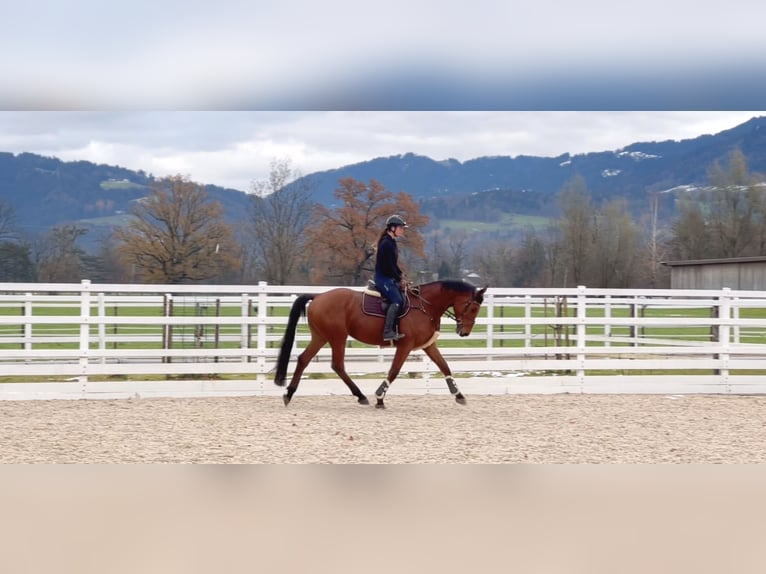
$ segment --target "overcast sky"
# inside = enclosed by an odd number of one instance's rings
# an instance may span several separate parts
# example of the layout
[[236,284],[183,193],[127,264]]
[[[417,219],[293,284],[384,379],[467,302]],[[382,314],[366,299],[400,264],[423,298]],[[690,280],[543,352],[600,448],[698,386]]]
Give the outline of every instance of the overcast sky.
[[413,152],[437,160],[452,158],[463,161],[483,156],[555,156],[618,149],[636,142],[686,139],[726,130],[765,112],[623,112],[367,112],[269,112],[265,111],[213,112],[112,112],[0,111],[0,152],[27,152],[56,157],[66,161],[83,160],[141,170],[160,176],[179,174],[188,176],[194,181],[249,191],[253,181],[266,179],[273,160],[288,160],[296,171],[305,174],[377,158]]
[[766,82],[764,71],[766,4],[760,0],[730,0],[716,3],[693,0],[642,0],[636,3],[607,0],[500,2],[496,0],[391,0],[375,3],[346,0],[219,0],[212,2],[197,0],[27,0],[4,3],[0,27],[0,109],[445,109],[602,110],[625,109],[762,109]]
[[635,142],[687,138],[731,128],[762,112],[725,112],[766,108],[766,4],[760,0],[731,0],[722,4],[691,0],[643,0],[638,4],[604,0],[511,2],[439,0],[390,0],[382,4],[345,0],[216,0],[114,0],[28,0],[8,3],[0,20],[0,111],[0,151],[29,152],[145,170],[158,176],[181,173],[197,181],[245,190],[267,176],[270,161],[287,159],[304,174],[380,157],[412,152],[436,159],[466,160],[485,155],[551,156],[617,149]]

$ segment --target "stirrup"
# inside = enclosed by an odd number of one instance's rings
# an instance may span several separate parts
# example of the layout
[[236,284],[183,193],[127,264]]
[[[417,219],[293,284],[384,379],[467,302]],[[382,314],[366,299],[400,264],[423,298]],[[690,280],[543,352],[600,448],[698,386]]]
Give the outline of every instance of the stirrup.
[[385,341],[395,341],[405,337],[405,333],[391,332],[393,333],[385,334],[384,332],[383,339]]

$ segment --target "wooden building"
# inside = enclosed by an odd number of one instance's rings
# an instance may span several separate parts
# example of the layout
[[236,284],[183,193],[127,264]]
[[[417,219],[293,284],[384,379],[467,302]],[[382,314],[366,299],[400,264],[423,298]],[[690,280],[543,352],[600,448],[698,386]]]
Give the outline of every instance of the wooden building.
[[671,269],[671,288],[678,289],[720,289],[726,287],[736,290],[761,290],[766,291],[766,256],[750,257],[662,262]]

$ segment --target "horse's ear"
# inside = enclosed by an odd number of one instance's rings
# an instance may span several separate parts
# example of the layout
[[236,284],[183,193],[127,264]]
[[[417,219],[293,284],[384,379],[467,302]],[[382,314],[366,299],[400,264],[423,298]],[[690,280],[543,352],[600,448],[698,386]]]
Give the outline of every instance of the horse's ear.
[[484,294],[488,288],[488,285],[484,285],[486,286],[484,287],[478,291],[478,294],[483,295],[485,295]]

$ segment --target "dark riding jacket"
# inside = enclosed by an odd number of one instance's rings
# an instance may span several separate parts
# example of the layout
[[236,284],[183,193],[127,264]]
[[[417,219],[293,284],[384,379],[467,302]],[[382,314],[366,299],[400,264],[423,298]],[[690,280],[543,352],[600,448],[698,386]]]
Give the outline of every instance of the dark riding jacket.
[[381,239],[378,245],[374,278],[374,281],[378,289],[384,297],[394,304],[399,305],[403,304],[403,297],[400,289],[400,285],[403,274],[402,270],[398,267],[398,246],[395,240],[391,236],[386,233]]
[[385,234],[379,243],[377,251],[375,271],[376,277],[384,277],[394,279],[397,283],[401,281],[403,273],[398,264],[398,246],[396,241],[390,235]]

